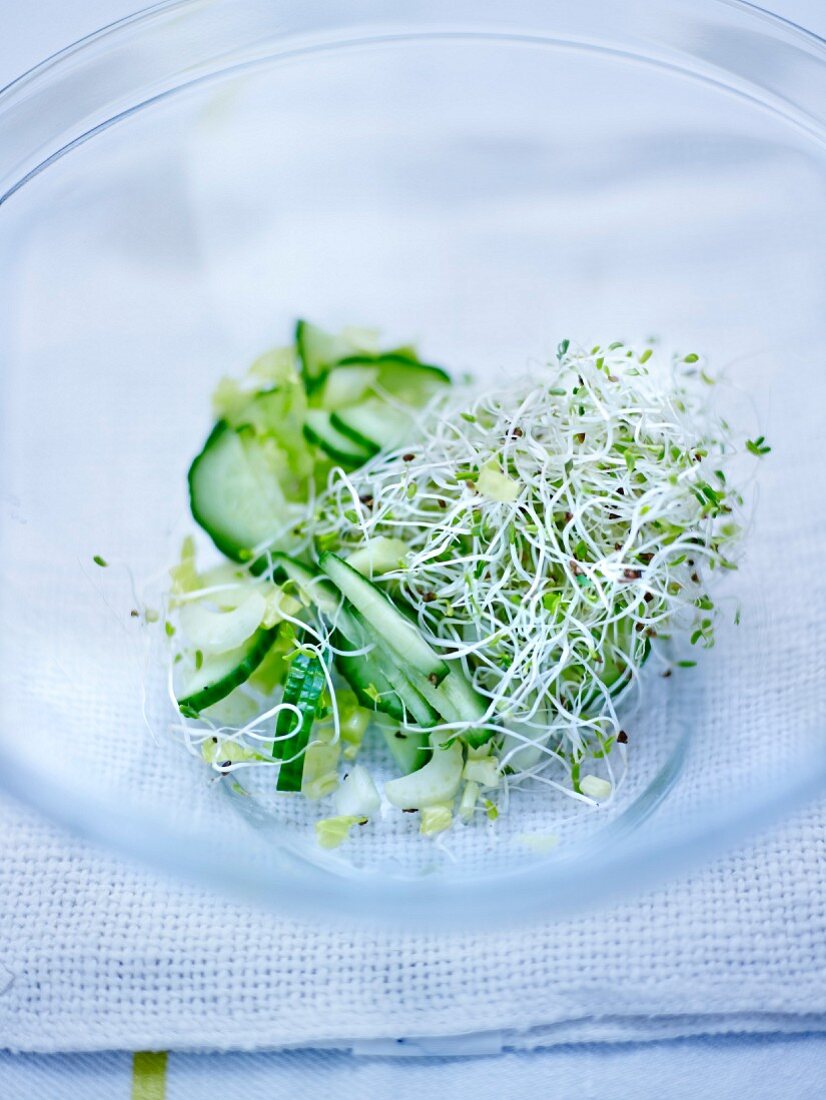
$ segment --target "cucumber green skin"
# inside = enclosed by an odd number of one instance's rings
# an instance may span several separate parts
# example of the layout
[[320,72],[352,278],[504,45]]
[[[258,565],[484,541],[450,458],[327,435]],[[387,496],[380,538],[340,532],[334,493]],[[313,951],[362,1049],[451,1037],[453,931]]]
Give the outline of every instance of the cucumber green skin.
[[232,560],[245,563],[249,560],[250,550],[240,545],[221,532],[212,527],[200,512],[198,504],[197,477],[199,468],[213,446],[224,432],[233,430],[225,421],[219,420],[214,426],[200,452],[191,464],[188,473],[188,482],[190,509],[194,519],[210,537],[219,551]]
[[450,385],[452,380],[447,371],[437,365],[420,362],[404,349],[371,355],[362,353],[347,356],[337,361],[336,366],[355,366],[398,367],[406,369],[413,368],[417,371],[431,376],[434,382]]
[[278,636],[279,626],[268,629],[260,630],[251,638],[249,649],[243,659],[228,675],[196,692],[177,700],[179,708],[189,717],[196,717],[200,711],[220,701],[248,679],[263,661]]
[[302,369],[305,386],[308,394],[312,393],[322,382],[326,370],[324,365],[315,363],[309,351],[307,338],[313,327],[303,320],[298,320],[295,329],[295,343]]
[[[294,659],[285,685],[283,701],[293,703],[299,710],[302,716],[300,727],[283,740],[274,742],[272,756],[284,761],[279,769],[276,789],[283,792],[300,792],[304,766],[306,749],[326,682],[319,658],[300,653]],[[275,733],[280,736],[289,734],[295,723],[294,713],[283,710],[278,716]]]
[[303,433],[308,442],[318,447],[333,460],[344,466],[358,467],[368,460],[375,452],[362,443],[340,432],[337,426],[333,424],[337,431],[353,442],[353,449],[350,453],[340,449],[316,432],[309,424],[305,423],[303,427]]
[[421,636],[415,626],[407,620],[383,590],[359,573],[338,556],[330,552],[325,552],[320,556],[319,563],[321,570],[325,573],[370,626],[380,645],[387,646],[396,653],[403,662],[414,667],[437,683],[447,675],[448,667]]
[[252,572],[257,575],[267,568],[266,554],[262,554],[256,559],[252,561],[252,549],[233,540],[230,536],[214,527],[201,513],[198,504],[197,476],[200,465],[207,457],[210,450],[224,432],[235,431],[225,420],[219,420],[213,427],[202,448],[191,464],[188,473],[188,485],[190,510],[194,520],[209,536],[218,550],[230,559],[249,566]]
[[[333,583],[307,566],[282,553],[277,553],[272,556],[276,577],[290,579],[296,583],[322,614],[329,618],[336,617],[336,630],[332,640],[336,650],[346,650],[349,646],[360,648],[372,639],[367,625],[353,609],[342,605],[340,593]],[[405,720],[405,709],[395,689],[372,654],[362,654],[353,658],[340,651],[335,658],[337,668],[350,685],[363,707],[385,713],[399,721]],[[374,687],[381,699],[375,700],[367,690]]]
[[[368,457],[372,457],[378,454],[382,449],[380,445],[373,440],[367,437],[353,428],[344,420],[339,415],[337,411],[331,414],[331,424],[339,433],[348,438],[356,445],[368,452]],[[346,412],[346,410],[341,410],[341,412]]]
[[[342,434],[367,449],[373,454],[402,447],[409,440],[414,421],[414,406],[408,406],[409,412],[399,410],[377,397],[371,397],[364,401],[331,413],[331,425]],[[365,411],[367,415],[366,427],[364,419]]]
[[[337,653],[335,659],[337,668],[350,685],[360,704],[366,709],[384,713],[400,722],[405,720],[405,710],[399,697],[376,663],[370,659],[370,654],[363,654],[356,657],[349,656],[345,653]],[[348,643],[347,639],[338,633],[334,636],[333,643],[338,650],[346,650]],[[368,692],[370,687],[374,688],[379,697],[375,698]]]

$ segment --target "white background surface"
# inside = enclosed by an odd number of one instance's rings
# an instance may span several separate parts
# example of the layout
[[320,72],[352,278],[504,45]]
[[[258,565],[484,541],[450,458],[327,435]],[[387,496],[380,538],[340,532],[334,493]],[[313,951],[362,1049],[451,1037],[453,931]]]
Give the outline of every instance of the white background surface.
[[[394,1097],[399,1100],[429,1092],[436,1095],[487,1097],[531,1096],[626,1097],[714,1097],[790,1098],[821,1095],[826,1074],[824,1040],[801,1037],[787,1040],[721,1039],[623,1046],[611,1045],[563,1049],[539,1055],[508,1055],[496,1060],[429,1059],[401,1064],[382,1059],[352,1059],[342,1055],[298,1054],[210,1057],[179,1056],[171,1061],[168,1100],[183,1100],[191,1096],[219,1096],[223,1099],[283,1096]],[[130,13],[136,0],[38,0],[22,5],[11,0],[0,0],[0,85],[53,51],[102,25]],[[44,1100],[129,1096],[128,1060],[124,1055],[0,1061],[0,1095],[6,1100],[35,1096]],[[826,33],[826,3],[822,0],[775,0],[769,7],[821,33]]]

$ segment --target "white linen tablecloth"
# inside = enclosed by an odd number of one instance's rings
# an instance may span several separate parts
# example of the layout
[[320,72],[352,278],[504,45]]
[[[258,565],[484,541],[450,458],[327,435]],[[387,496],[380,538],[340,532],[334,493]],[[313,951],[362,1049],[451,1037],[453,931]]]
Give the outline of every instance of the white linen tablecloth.
[[[703,1097],[803,1097],[825,1079],[826,989],[826,806],[821,806],[689,878],[605,913],[509,933],[424,936],[369,932],[359,936],[287,920],[162,879],[73,840],[11,803],[0,802],[0,1047],[32,1052],[164,1049],[235,1051],[323,1043],[339,1050],[247,1055],[170,1057],[167,1100],[271,1096],[406,1097],[429,1091],[457,1096]],[[131,1055],[0,1056],[0,1097],[67,1100],[130,1095]],[[7,74],[125,6],[115,3],[39,4],[39,20],[23,18],[4,0],[2,24],[15,27],[0,55]],[[444,1049],[427,1037],[468,1034],[464,1049],[502,1057],[467,1060],[432,1056],[401,1063],[383,1056],[404,1038],[411,1048],[437,1055]],[[819,5],[787,2],[781,10],[813,24],[823,15]],[[739,1044],[702,1037],[709,1036],[744,1036]],[[671,1040],[642,1047],[639,1040]]]

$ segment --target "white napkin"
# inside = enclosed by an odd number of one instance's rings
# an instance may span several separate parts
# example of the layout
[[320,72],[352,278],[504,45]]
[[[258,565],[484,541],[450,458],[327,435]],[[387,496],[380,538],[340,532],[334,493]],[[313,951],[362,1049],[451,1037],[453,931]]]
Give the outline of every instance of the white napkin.
[[[588,1040],[651,1038],[726,1031],[826,1030],[826,882],[822,873],[826,808],[810,809],[758,844],[665,889],[585,917],[515,930],[480,933],[470,912],[460,928],[440,935],[365,931],[288,920],[155,877],[74,841],[17,807],[0,806],[0,1046],[32,1051],[162,1048],[251,1049],[315,1043],[383,1050],[379,1042],[451,1040],[451,1049],[492,1050]],[[826,625],[810,613],[825,601],[822,508],[790,551],[785,511],[769,513],[751,565],[757,603],[765,579],[782,587],[782,622],[762,617],[759,630],[745,629],[739,651],[722,645],[691,717],[707,731],[746,728],[753,734],[751,759],[742,761],[742,738],[719,746],[713,776],[695,771],[698,787],[680,795],[686,807],[714,792],[721,801],[744,783],[731,781],[740,766],[766,776],[784,747],[783,734],[761,709],[761,691],[768,682],[793,735],[821,716]],[[122,373],[139,375],[147,345],[145,315],[158,326],[156,354],[171,362],[159,297],[166,303],[169,330],[180,334],[180,371],[144,382],[158,387],[157,406],[174,410],[187,381],[233,365],[205,325],[196,286],[173,235],[190,232],[166,190],[181,181],[158,176],[170,225],[155,216],[160,198],[112,237],[101,200],[100,270],[86,272],[82,292],[95,306],[95,333]],[[147,493],[163,501],[170,469],[183,469],[189,441],[176,438],[177,424],[130,422],[131,394],[118,376],[96,378],[93,361],[86,379],[109,418],[91,447],[82,414],[77,419],[73,476],[87,479],[117,451],[125,486],[106,483],[118,502],[90,495],[85,513],[71,517],[77,531],[105,534],[109,511],[128,499],[134,508],[119,521],[124,555],[146,538]],[[790,238],[784,216],[754,205],[730,248],[741,267],[749,263],[748,242],[769,231],[787,243],[799,295],[781,273],[761,270],[761,302],[743,303],[734,277],[728,298],[732,320],[726,353],[741,345],[763,303],[788,292],[788,332],[797,349],[807,346],[804,325],[820,310],[817,231]],[[29,349],[39,350],[46,373],[86,320],[62,274],[67,249],[88,247],[89,229],[81,220],[76,243],[46,222],[39,257],[32,251],[29,293],[53,304],[48,331],[30,317]],[[102,729],[123,731],[123,748],[112,747],[112,762],[142,791],[175,791],[181,813],[189,810],[190,780],[146,767],[130,769],[140,754],[124,699],[103,697],[117,670],[93,666],[68,636],[62,658],[80,692],[107,709]],[[216,294],[241,333],[229,344],[237,353],[247,332],[252,355],[264,328],[257,314],[273,310],[266,294],[247,304],[263,269],[253,261],[255,241],[238,238],[238,271]],[[799,499],[784,500],[789,515],[805,515],[823,468],[805,471],[806,432],[822,432],[822,395],[812,394],[799,411],[798,450],[787,432],[782,461],[800,463]],[[63,425],[71,393],[27,393],[33,409],[18,406],[17,434]],[[708,233],[719,236],[727,229],[751,166],[735,150],[719,179],[733,205],[705,196],[718,218]],[[633,285],[651,317],[679,316],[678,288],[653,269]],[[411,302],[440,329],[437,291],[419,303],[382,287],[379,267],[368,303],[395,325],[394,302]],[[549,328],[566,323],[584,335],[591,307],[587,283],[569,288],[570,312],[547,317]],[[135,298],[132,328],[123,327],[122,263],[131,263],[145,298]],[[694,300],[682,330],[709,335],[702,325],[719,316],[710,283],[709,301]],[[583,195],[583,225],[569,229],[574,238],[602,208],[601,194]],[[785,373],[768,371],[764,397],[782,402]],[[316,272],[291,270],[292,293],[310,292]],[[252,213],[246,223],[269,263],[268,238]],[[204,257],[226,245],[218,235],[198,241]],[[479,337],[498,361],[504,352],[481,324]],[[152,227],[169,245],[169,263],[160,265]],[[761,195],[785,181],[763,168]],[[633,182],[630,215],[647,201]],[[330,231],[359,232],[331,215]],[[534,316],[528,271],[523,311]],[[125,149],[122,185],[129,186],[130,151]],[[178,325],[182,311],[193,319],[190,335]],[[64,456],[45,451],[43,461],[63,466]],[[522,242],[511,255],[522,271]],[[97,313],[114,318],[108,335]],[[438,253],[434,234],[420,246]],[[793,561],[793,570],[773,568],[778,560]],[[344,284],[336,273],[330,296]],[[67,597],[63,611],[80,614]]]
[[[5,989],[0,996],[0,1046],[29,1051],[125,1049],[251,1049],[316,1043],[376,1050],[370,1041],[469,1036],[449,1048],[473,1052],[590,1040],[612,1041],[737,1031],[826,1030],[826,883],[822,874],[826,821],[826,805],[811,809],[758,844],[667,888],[601,913],[536,927],[479,934],[469,925],[451,936],[355,932],[285,919],[141,872],[64,835],[27,812],[5,802],[0,807],[0,941]],[[444,1044],[423,1047],[443,1054]]]

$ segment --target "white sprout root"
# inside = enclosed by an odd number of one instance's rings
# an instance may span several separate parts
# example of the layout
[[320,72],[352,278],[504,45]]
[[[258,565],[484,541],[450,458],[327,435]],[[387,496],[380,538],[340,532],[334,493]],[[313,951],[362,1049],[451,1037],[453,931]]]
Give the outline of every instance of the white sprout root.
[[[336,469],[318,503],[314,526],[315,546],[347,553],[378,537],[403,539],[409,548],[405,566],[374,578],[413,609],[423,634],[447,661],[456,661],[489,705],[483,726],[493,733],[497,755],[511,785],[531,778],[578,796],[582,763],[598,757],[611,774],[607,755],[622,733],[616,707],[619,696],[636,687],[652,643],[678,629],[687,629],[694,644],[713,646],[716,609],[706,587],[713,572],[737,567],[731,555],[741,530],[743,501],[726,472],[736,452],[727,425],[710,411],[705,398],[710,380],[693,355],[672,359],[671,369],[649,369],[650,349],[638,355],[619,344],[586,352],[567,348],[566,341],[553,365],[497,390],[431,407],[420,420],[417,441],[400,453],[379,456],[351,474]],[[508,491],[486,493],[491,470]]]

